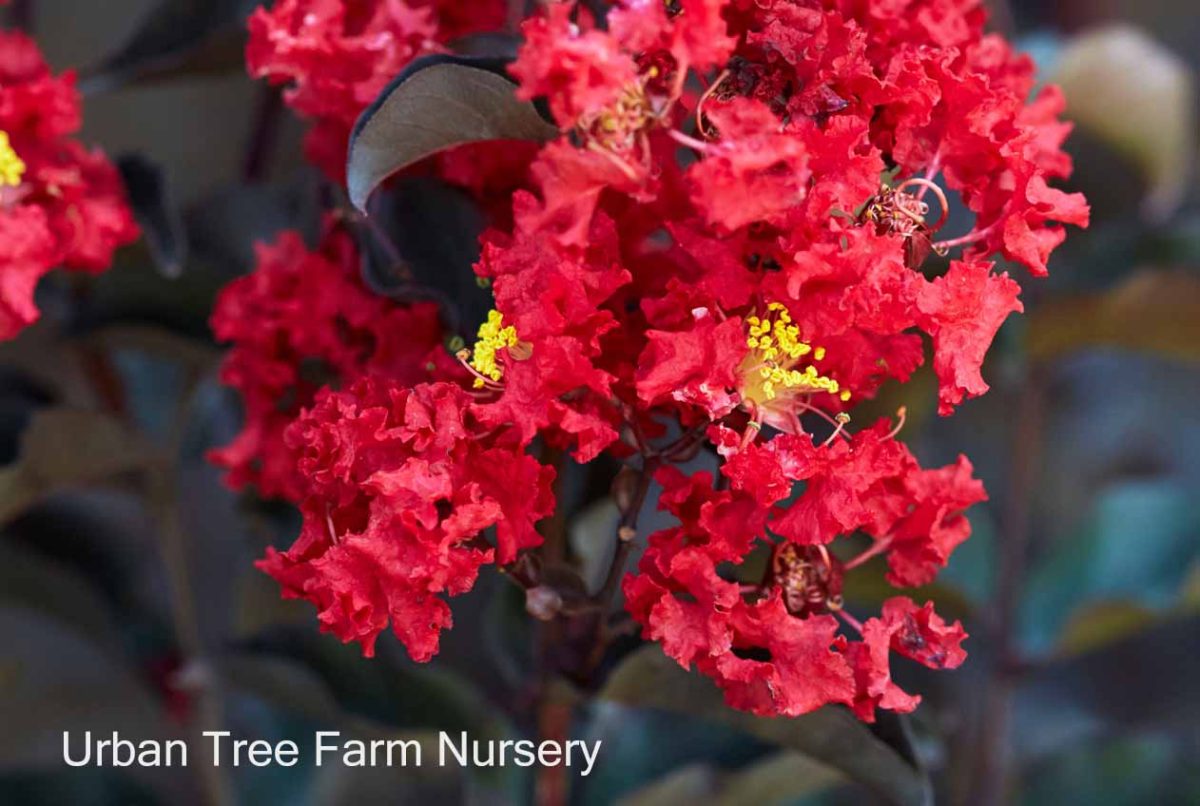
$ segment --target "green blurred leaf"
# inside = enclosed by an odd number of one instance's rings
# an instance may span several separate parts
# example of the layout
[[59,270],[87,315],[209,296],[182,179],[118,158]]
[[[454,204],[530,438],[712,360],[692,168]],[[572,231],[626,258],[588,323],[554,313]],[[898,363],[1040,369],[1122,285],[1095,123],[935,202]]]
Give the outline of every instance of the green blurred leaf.
[[1060,806],[1065,803],[1101,804],[1105,806],[1138,806],[1151,803],[1194,803],[1199,795],[1194,774],[1189,776],[1189,768],[1195,765],[1168,736],[1134,736],[1070,747],[1033,771],[1021,788],[1019,800],[1024,806]]
[[66,803],[75,806],[111,806],[116,803],[125,806],[150,806],[171,801],[155,796],[153,791],[140,785],[127,774],[117,770],[88,768],[71,770],[69,776],[56,769],[28,770],[0,773],[0,803],[28,806],[61,806]]
[[69,627],[80,635],[110,651],[119,650],[120,640],[111,606],[86,578],[71,568],[54,560],[6,543],[0,543],[0,606],[11,607],[18,606],[37,611]]
[[1192,271],[1143,269],[1134,273],[1120,285],[1103,293],[1062,298],[1041,304],[1028,316],[1027,340],[1029,355],[1035,359],[1049,361],[1080,350],[1105,346],[1149,352],[1183,360],[1200,360],[1200,275]]
[[688,803],[700,806],[711,802],[718,788],[717,778],[719,773],[710,766],[702,763],[695,763],[677,769],[650,785],[636,791],[618,801],[621,806],[670,806],[681,803]]
[[589,591],[595,591],[601,588],[607,575],[615,547],[613,539],[620,521],[620,513],[611,498],[605,498],[589,505],[572,518],[569,525],[568,536],[573,556],[577,558],[581,575]]
[[259,3],[255,0],[161,0],[149,8],[131,36],[99,65],[88,70],[80,81],[80,89],[85,93],[103,92],[143,78],[193,72],[244,70],[244,20]]
[[1200,554],[1200,546],[1194,538],[1200,529],[1200,514],[1194,506],[1194,496],[1187,490],[1163,482],[1139,481],[1117,484],[1103,493],[1094,511],[1076,534],[1061,540],[1031,572],[1021,606],[1020,633],[1027,652],[1044,652],[1052,647],[1074,611],[1082,605],[1104,599],[1124,599],[1151,608],[1166,608],[1176,603],[1193,562]]
[[514,82],[506,74],[507,59],[441,55],[418,58],[396,78],[360,116],[351,138],[347,171],[348,190],[351,202],[363,212],[372,193],[385,180],[403,168],[437,152],[466,143],[497,140],[546,140],[557,135],[559,130],[544,120],[533,104],[516,99]]
[[37,410],[21,437],[19,457],[16,463],[0,470],[0,523],[6,522],[47,494],[62,487],[110,480],[115,476],[144,468],[150,455],[146,446],[119,421],[103,413],[60,408]]
[[1156,620],[1156,614],[1151,610],[1135,603],[1124,601],[1105,601],[1086,605],[1074,613],[1059,638],[1058,649],[1064,655],[1080,654],[1095,649],[1139,631]]
[[[124,659],[49,616],[28,608],[0,606],[0,644],[5,648],[0,658],[0,757],[5,769],[30,768],[62,764],[63,730],[91,732],[109,736],[114,731],[147,739],[179,738],[164,717],[157,696],[146,687],[139,674],[127,666]],[[131,768],[130,776],[161,793],[180,795],[191,783],[163,768]]]
[[602,698],[631,706],[660,709],[715,721],[735,728],[759,739],[791,749],[842,772],[849,778],[865,785],[890,801],[901,804],[925,804],[931,801],[930,786],[925,774],[893,747],[885,743],[844,708],[830,707],[796,718],[762,718],[736,711],[726,706],[720,692],[712,682],[702,676],[684,671],[655,645],[637,650],[617,668],[600,694]]
[[698,806],[743,806],[790,803],[826,790],[846,780],[840,773],[803,755],[781,752],[730,774],[702,763],[692,764],[675,771],[662,779],[622,799],[621,806],[671,806],[685,802]]
[[165,277],[173,278],[181,275],[187,256],[187,245],[182,216],[172,197],[163,167],[146,156],[128,153],[117,160],[117,165],[125,185],[130,205],[142,229],[152,260]]
[[853,612],[857,606],[877,612],[883,602],[902,593],[919,603],[931,600],[937,604],[939,614],[948,619],[959,619],[968,617],[974,608],[972,601],[961,588],[947,584],[941,579],[927,585],[900,591],[886,580],[887,565],[884,559],[880,557],[873,559],[845,577],[843,593]]
[[347,715],[337,702],[328,687],[318,674],[293,660],[245,653],[232,653],[215,660],[215,673],[228,687],[257,697],[283,710],[295,713],[322,724],[335,725],[346,721]]
[[1152,186],[1142,208],[1151,220],[1162,221],[1177,209],[1190,183],[1196,144],[1193,73],[1187,64],[1142,31],[1126,24],[1115,24],[1085,32],[1065,44],[1051,79],[1063,87],[1068,101],[1068,117],[1140,165]]
[[455,767],[441,767],[431,761],[437,758],[437,740],[435,735],[405,735],[406,740],[422,741],[422,766],[391,767],[385,766],[353,768],[338,764],[326,764],[317,770],[309,801],[317,806],[344,806],[348,804],[396,804],[400,806],[420,806],[437,803],[451,804],[468,802],[466,777]]
[[[306,670],[305,681],[310,675],[324,685],[339,708],[351,715],[390,729],[466,731],[479,740],[511,738],[517,735],[517,729],[464,678],[442,665],[417,665],[402,657],[403,651],[391,637],[382,635],[377,645],[377,658],[364,658],[358,645],[346,645],[306,624],[300,627],[271,630],[252,642],[239,657],[267,659],[295,664]],[[479,779],[492,785],[505,783],[516,770],[497,769],[480,770]]]
[[715,801],[716,806],[738,806],[769,803],[790,803],[801,797],[814,795],[844,782],[844,776],[836,770],[802,755],[791,753],[778,753],[722,780],[720,790]]
[[972,530],[970,538],[954,551],[946,567],[938,576],[937,582],[966,596],[972,604],[977,605],[990,601],[995,585],[996,548],[998,540],[996,523],[989,508],[985,505],[977,505],[969,510],[967,514]]
[[1091,652],[1038,666],[1023,680],[1017,691],[1013,736],[1021,738],[1015,746],[1018,755],[1030,761],[1095,736],[1127,734],[1134,731],[1153,729],[1191,729],[1200,717],[1200,698],[1195,697],[1195,683],[1200,677],[1200,653],[1196,652],[1196,638],[1200,633],[1200,617],[1194,614],[1170,619]]

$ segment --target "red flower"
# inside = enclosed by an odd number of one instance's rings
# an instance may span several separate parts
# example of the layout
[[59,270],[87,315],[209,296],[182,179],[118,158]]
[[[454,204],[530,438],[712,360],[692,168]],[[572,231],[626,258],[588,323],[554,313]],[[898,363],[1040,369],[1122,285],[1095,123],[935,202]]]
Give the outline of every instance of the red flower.
[[71,138],[80,127],[80,102],[73,73],[53,76],[33,41],[21,33],[0,33],[0,340],[11,338],[39,317],[33,298],[37,282],[58,264],[76,271],[99,272],[110,267],[114,250],[137,239],[139,230],[126,203],[119,174],[101,153],[89,150]]
[[252,274],[234,281],[220,293],[211,321],[216,338],[234,344],[221,369],[221,381],[241,393],[245,426],[231,444],[210,454],[211,461],[228,470],[227,482],[237,490],[253,483],[260,495],[300,501],[306,481],[297,467],[295,453],[284,444],[283,433],[324,384],[347,384],[368,373],[383,374],[401,383],[416,383],[431,377],[438,368],[453,375],[455,367],[441,348],[442,332],[437,307],[430,303],[402,306],[370,293],[358,280],[359,256],[350,236],[330,222],[319,250],[310,252],[297,232],[284,232],[273,245],[258,246],[258,265]]
[[569,3],[552,3],[545,16],[532,19],[523,28],[525,39],[517,61],[511,66],[511,72],[521,83],[520,97],[529,99],[541,96],[548,98],[551,111],[564,128],[569,128],[586,117],[602,114],[607,107],[616,104],[623,92],[630,91],[638,76],[637,66],[629,55],[623,52],[618,42],[599,30],[584,28],[590,15],[584,12],[579,25],[571,20],[573,9]]
[[[245,392],[251,412],[247,433],[220,457],[238,476],[303,501],[305,528],[296,546],[263,562],[289,594],[317,602],[325,628],[367,647],[389,622],[418,660],[430,658],[450,614],[444,598],[468,589],[486,562],[510,563],[540,543],[533,525],[552,510],[550,471],[525,454],[537,440],[586,464],[602,455],[658,467],[659,504],[679,522],[650,536],[637,570],[623,581],[627,610],[670,657],[715,679],[732,706],[765,715],[795,715],[838,702],[870,721],[877,708],[908,712],[919,702],[891,681],[893,653],[939,669],[961,664],[963,629],[900,597],[860,622],[842,596],[844,577],[880,556],[895,587],[927,585],[971,532],[964,510],[987,498],[968,461],[923,470],[887,420],[860,430],[850,417],[886,381],[906,382],[925,358],[923,333],[932,343],[941,414],[987,389],[980,370],[997,330],[1020,307],[1018,284],[990,261],[997,254],[1042,273],[1067,224],[1086,225],[1087,203],[1050,185],[1070,173],[1059,93],[1048,88],[1031,102],[1032,63],[983,30],[984,13],[976,0],[756,0],[621,0],[601,26],[579,2],[546,3],[523,27],[525,42],[512,69],[522,98],[546,100],[563,132],[524,168],[476,151],[478,173],[503,177],[488,190],[467,159],[439,165],[491,207],[500,184],[512,192],[511,214],[495,215],[474,271],[496,300],[457,376],[419,310],[372,299],[353,279],[353,256],[333,246],[311,256],[294,244],[228,293],[213,324],[237,344],[226,375]],[[364,103],[403,62],[440,41],[443,7],[418,13],[398,3],[365,4],[351,21],[346,0],[290,0],[257,15],[250,53],[257,69],[295,83],[291,102],[341,137]],[[306,356],[322,360],[344,392],[316,392],[297,369]],[[941,231],[954,196],[976,217],[965,234]],[[717,471],[685,475],[676,465],[704,449],[716,455]],[[924,265],[932,254],[954,254],[947,272],[930,281]],[[302,415],[273,408],[281,397],[312,408]],[[751,557],[769,557],[764,572],[749,572]]]
[[[304,524],[299,540],[285,553],[271,549],[258,566],[281,582],[286,597],[310,599],[318,608],[322,628],[345,641],[359,641],[369,657],[378,634],[389,625],[416,661],[427,661],[437,652],[440,629],[451,626],[450,610],[442,597],[462,594],[472,587],[483,563],[511,563],[519,552],[542,542],[533,525],[553,510],[553,469],[541,466],[500,434],[477,423],[469,395],[453,384],[435,383],[407,388],[365,377],[343,393],[326,392],[288,429],[287,440],[311,486],[302,506]],[[495,547],[481,535],[490,526],[498,530]]]
[[919,609],[909,598],[896,597],[884,602],[881,618],[870,618],[862,627],[863,642],[849,647],[858,691],[853,706],[856,714],[864,720],[873,721],[876,707],[905,713],[914,710],[921,700],[904,692],[890,679],[889,652],[895,652],[935,669],[956,669],[967,657],[960,644],[967,637],[959,621],[949,626],[934,613],[932,602]]
[[329,176],[340,179],[344,173],[349,135],[358,116],[415,57],[441,51],[443,43],[469,33],[497,28],[506,16],[504,0],[473,0],[469,3],[426,0],[278,0],[269,8],[259,7],[250,18],[247,63],[252,76],[288,86],[285,95],[288,105],[315,123],[306,140],[307,153]]
[[1010,313],[1024,311],[1018,299],[1019,287],[1007,274],[992,275],[990,263],[953,261],[947,275],[935,280],[920,291],[917,304],[924,320],[923,327],[934,337],[934,364],[939,380],[939,412],[948,415],[966,394],[978,397],[990,388],[982,379],[980,369],[987,351],[998,329]]
[[807,149],[800,138],[780,132],[781,123],[765,104],[739,99],[711,112],[711,120],[722,139],[705,150],[704,157],[688,171],[694,199],[709,225],[720,231],[735,230],[752,222],[782,223],[782,217],[803,200],[808,184]]
[[[885,602],[882,619],[870,619],[862,626],[847,616],[846,623],[861,631],[862,643],[839,631],[842,578],[847,568],[821,545],[860,528],[880,536],[880,544],[864,556],[888,549],[895,584],[924,584],[928,579],[906,573],[915,561],[940,566],[970,529],[960,510],[983,497],[967,463],[937,471],[923,471],[881,425],[859,435],[859,445],[814,446],[807,436],[780,436],[764,444],[740,447],[724,433],[712,434],[727,457],[721,472],[731,481],[729,490],[715,490],[707,472],[688,477],[671,468],[657,476],[664,489],[659,504],[680,519],[680,526],[652,534],[638,573],[624,583],[628,609],[651,639],[662,641],[665,652],[685,667],[693,665],[721,685],[731,706],[763,714],[799,715],[830,703],[852,704],[862,718],[872,720],[875,706],[907,712],[919,702],[890,683],[889,656],[891,650],[936,668],[955,668],[966,657],[958,645],[965,636],[959,624],[948,627],[927,607],[919,611],[902,597]],[[735,570],[762,541],[774,545],[766,576],[757,585],[718,574],[718,566],[730,563]],[[790,505],[782,506],[797,479],[808,479],[804,492]]]

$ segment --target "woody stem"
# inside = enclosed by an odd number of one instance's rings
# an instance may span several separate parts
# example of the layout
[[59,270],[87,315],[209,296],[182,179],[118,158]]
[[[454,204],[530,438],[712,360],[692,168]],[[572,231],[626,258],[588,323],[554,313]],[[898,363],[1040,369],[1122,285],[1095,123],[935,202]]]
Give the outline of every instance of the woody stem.
[[1012,701],[1018,681],[1017,645],[1014,635],[1018,608],[1026,566],[1031,527],[1031,504],[1040,465],[1045,419],[1044,379],[1035,365],[1027,369],[1018,404],[1013,454],[1010,461],[1008,504],[1004,513],[996,592],[991,603],[991,641],[995,654],[984,698],[973,787],[969,802],[983,806],[996,806],[1004,801],[1010,785],[1012,742],[1011,729]]
[[646,498],[654,474],[660,462],[658,458],[644,458],[632,500],[629,507],[622,515],[616,531],[617,545],[604,584],[594,598],[600,609],[602,623],[611,605],[624,572],[629,555],[632,551],[636,537],[638,516]]
[[[539,642],[540,665],[538,686],[537,729],[542,741],[566,741],[572,717],[572,707],[557,693],[556,684],[560,673],[564,666],[565,643],[567,638],[566,626],[562,619],[552,619],[540,625]],[[556,506],[554,516],[538,525],[544,540],[541,551],[543,567],[557,566],[565,562],[567,550],[567,522],[563,506]],[[541,767],[535,783],[535,801],[540,806],[563,806],[568,800],[569,786],[564,767]],[[562,450],[543,444],[539,460],[555,469],[553,492],[555,501],[561,502],[566,455]]]

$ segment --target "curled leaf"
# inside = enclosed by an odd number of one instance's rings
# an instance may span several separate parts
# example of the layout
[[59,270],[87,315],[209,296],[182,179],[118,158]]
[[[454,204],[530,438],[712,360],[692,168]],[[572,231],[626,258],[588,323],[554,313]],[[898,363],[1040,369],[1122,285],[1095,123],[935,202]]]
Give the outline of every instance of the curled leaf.
[[362,113],[351,136],[347,168],[348,191],[352,203],[362,211],[373,191],[388,177],[423,158],[452,147],[468,143],[499,140],[548,140],[559,132],[540,115],[534,104],[516,99],[513,81],[505,75],[505,59],[437,55],[417,59],[383,90],[374,103]]

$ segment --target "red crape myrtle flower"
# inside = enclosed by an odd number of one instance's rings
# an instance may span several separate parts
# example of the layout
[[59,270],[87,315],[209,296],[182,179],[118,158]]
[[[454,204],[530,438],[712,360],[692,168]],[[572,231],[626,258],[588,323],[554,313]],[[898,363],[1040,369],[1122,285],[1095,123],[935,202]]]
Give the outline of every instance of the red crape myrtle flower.
[[346,386],[366,374],[381,374],[407,384],[429,379],[438,366],[455,368],[442,346],[443,333],[437,309],[433,304],[400,305],[369,292],[359,278],[359,255],[351,235],[330,219],[318,249],[311,252],[297,232],[284,232],[274,244],[258,246],[258,264],[252,273],[231,283],[220,293],[210,323],[217,339],[233,344],[221,368],[221,381],[240,392],[246,423],[231,444],[209,454],[212,462],[228,470],[227,481],[235,490],[253,484],[260,495],[299,502],[305,494],[305,480],[296,463],[297,455],[284,443],[284,432],[325,385]]
[[[392,366],[365,367],[358,382],[318,393],[273,451],[286,458],[305,518],[299,543],[261,563],[293,595],[315,602],[324,628],[369,650],[389,623],[416,659],[429,659],[450,616],[442,597],[462,593],[488,561],[514,571],[540,541],[533,527],[557,505],[548,485],[555,474],[528,455],[534,446],[564,449],[583,464],[603,453],[632,465],[644,493],[652,476],[676,525],[653,534],[637,569],[622,581],[628,612],[670,657],[715,679],[732,706],[765,715],[797,715],[837,702],[870,721],[878,708],[908,712],[919,702],[891,681],[894,654],[937,669],[962,664],[964,629],[899,594],[875,614],[852,614],[842,596],[844,577],[878,556],[897,589],[928,585],[971,531],[963,511],[987,497],[965,456],[943,468],[924,469],[898,437],[903,421],[851,427],[854,407],[888,381],[906,382],[931,347],[942,415],[987,390],[981,366],[999,326],[1021,306],[1014,266],[1041,275],[1067,224],[1087,224],[1086,201],[1050,187],[1070,172],[1059,91],[1048,87],[1030,102],[1034,65],[984,29],[985,14],[976,0],[626,0],[612,4],[602,25],[585,2],[548,3],[523,25],[525,42],[511,70],[522,98],[545,100],[563,135],[540,149],[506,225],[486,233],[476,271],[496,300],[473,348],[458,353],[467,375],[442,369],[417,380]],[[976,217],[966,233],[941,232],[953,196]],[[701,450],[713,467],[686,475],[677,465]],[[311,318],[304,324],[327,341],[346,331]],[[296,86],[314,86],[313,67],[303,67]],[[360,324],[381,340],[397,330]]]
[[[509,429],[498,429],[477,421],[469,394],[455,383],[422,384],[409,388],[365,377],[345,392],[322,392],[317,401],[287,432],[287,443],[299,452],[299,466],[311,485],[302,507],[305,523],[299,539],[285,554],[272,551],[258,565],[280,581],[285,596],[306,598],[317,604],[322,628],[346,641],[358,640],[370,656],[377,636],[389,623],[414,660],[427,661],[437,652],[440,629],[451,626],[450,609],[438,594],[458,595],[472,588],[481,566],[487,562],[511,563],[520,551],[541,544],[533,524],[553,511],[554,499],[550,489],[555,473],[524,453]],[[478,536],[489,527],[496,528],[496,547]]]
[[73,270],[97,273],[110,267],[114,250],[135,240],[140,232],[128,207],[118,172],[100,152],[90,150],[71,138],[81,127],[81,104],[72,72],[53,76],[32,39],[18,32],[0,32],[0,340],[11,338],[39,317],[33,294],[39,280],[57,265]]

